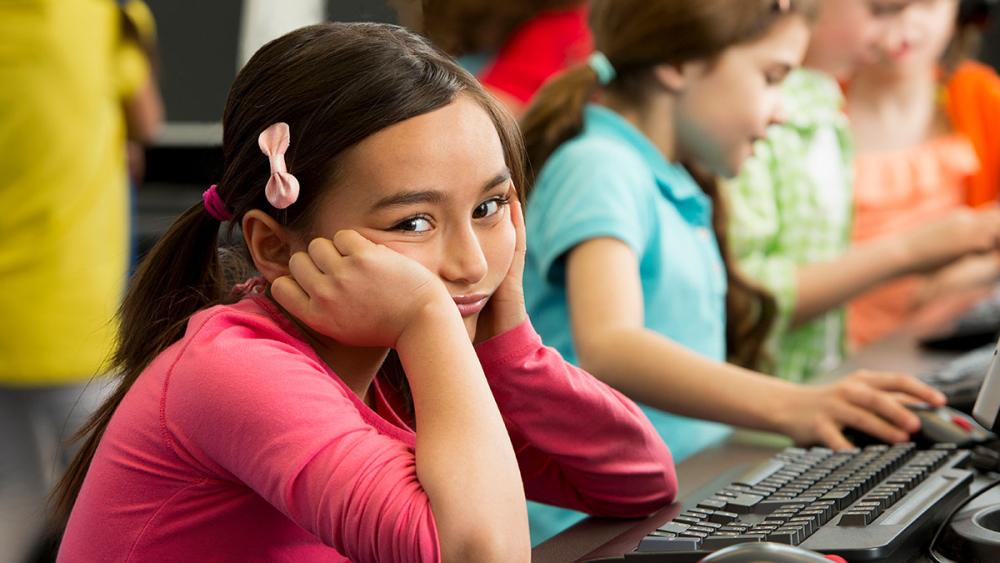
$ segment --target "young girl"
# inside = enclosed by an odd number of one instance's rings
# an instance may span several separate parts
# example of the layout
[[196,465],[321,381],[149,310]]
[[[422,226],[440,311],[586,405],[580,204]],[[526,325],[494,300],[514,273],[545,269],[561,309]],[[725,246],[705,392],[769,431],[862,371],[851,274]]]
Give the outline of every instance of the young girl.
[[726,183],[725,190],[731,212],[729,225],[733,252],[740,269],[774,295],[778,313],[768,343],[770,353],[767,369],[784,379],[799,382],[828,371],[842,359],[845,348],[844,305],[852,298],[881,283],[913,272],[932,270],[970,253],[993,248],[1000,228],[997,212],[957,214],[888,236],[849,246],[852,209],[854,150],[838,79],[851,74],[878,52],[898,46],[905,16],[919,4],[909,0],[822,0],[802,68],[792,72],[782,87],[786,120],[770,128],[736,178]]
[[[390,25],[329,23],[295,31],[266,45],[250,60],[233,85],[224,116],[225,171],[221,181],[175,223],[141,267],[121,312],[121,338],[114,364],[123,375],[118,391],[89,425],[90,438],[60,490],[64,508],[73,505],[59,558],[64,561],[180,560],[184,559],[523,561],[530,556],[524,496],[607,516],[641,516],[672,500],[677,484],[669,452],[636,405],[543,347],[525,316],[520,280],[526,243],[515,186],[523,185],[523,150],[513,122],[467,73],[415,35]],[[240,256],[217,246],[219,221],[241,227],[246,252],[261,277],[230,289],[223,262]]]
[[[925,0],[910,7],[902,18],[901,41],[871,64],[863,65],[850,81],[847,91],[847,106],[858,149],[856,165],[854,241],[862,242],[904,231],[965,209],[967,203],[995,205],[1000,184],[1000,158],[995,151],[1000,145],[1000,80],[991,68],[964,59],[969,39],[975,36],[982,22],[962,20],[957,27],[959,0]],[[854,300],[849,308],[848,322],[850,339],[857,344],[866,344],[949,302],[958,305],[987,290],[1000,274],[1000,261],[993,253],[970,258],[930,276],[910,277],[882,286]]]
[[[753,361],[757,356],[772,304],[725,265],[725,238],[712,233],[726,219],[718,206],[713,213],[711,184],[705,193],[682,162],[691,162],[722,176],[732,176],[751,152],[751,146],[780,115],[780,85],[785,75],[800,61],[808,39],[809,2],[761,0],[596,0],[591,3],[591,23],[597,49],[590,66],[571,70],[544,87],[525,119],[526,144],[538,174],[527,207],[529,240],[525,279],[528,308],[541,333],[568,358],[645,405],[645,411],[679,460],[727,435],[727,427],[691,417],[781,432],[804,444],[819,442],[839,449],[851,446],[839,431],[848,424],[891,442],[903,441],[920,423],[901,403],[899,396],[942,404],[943,396],[914,379],[898,375],[861,372],[826,386],[805,387],[727,364],[727,319],[731,326],[728,353]],[[532,520],[542,529],[544,515]],[[586,104],[597,92],[599,103]]]

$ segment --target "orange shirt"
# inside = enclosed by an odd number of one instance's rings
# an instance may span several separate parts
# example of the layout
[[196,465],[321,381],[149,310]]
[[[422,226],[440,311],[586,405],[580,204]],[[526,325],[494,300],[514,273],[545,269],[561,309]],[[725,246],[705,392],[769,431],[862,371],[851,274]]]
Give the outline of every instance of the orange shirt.
[[[859,153],[856,159],[854,241],[861,241],[906,230],[940,217],[964,205],[978,206],[997,201],[1000,193],[1000,77],[989,67],[970,61],[960,65],[946,83],[946,108],[954,133],[930,140],[917,146],[897,151]],[[921,278],[912,276],[879,287],[852,301],[848,309],[848,334],[853,345],[863,345],[879,339],[899,328],[914,314],[913,299]]]
[[[911,229],[921,224],[944,216],[965,204],[966,184],[981,168],[972,143],[963,135],[953,134],[923,143],[915,147],[894,151],[860,153],[856,159],[855,192],[855,213],[852,237],[853,241],[863,241]],[[913,299],[921,278],[917,276],[911,276],[880,286],[853,300],[848,306],[848,334],[853,345],[863,345],[879,339],[903,325],[913,312]]]
[[977,206],[997,201],[1000,194],[1000,79],[992,68],[976,62],[967,61],[958,67],[947,83],[947,110],[954,129],[972,142],[981,164],[980,170],[967,180],[966,202],[970,205]]

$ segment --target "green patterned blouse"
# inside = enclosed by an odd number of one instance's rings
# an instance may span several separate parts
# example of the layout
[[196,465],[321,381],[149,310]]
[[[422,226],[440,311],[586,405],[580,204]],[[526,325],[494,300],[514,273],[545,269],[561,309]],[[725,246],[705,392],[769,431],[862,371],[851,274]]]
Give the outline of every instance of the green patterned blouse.
[[799,381],[832,368],[842,357],[844,346],[844,314],[842,307],[792,329],[790,323],[797,297],[796,272],[800,265],[837,258],[844,252],[849,242],[853,152],[847,120],[842,111],[843,98],[838,84],[825,75],[799,68],[788,76],[783,86],[786,123],[770,127],[766,137],[755,145],[754,156],[744,165],[740,175],[726,184],[730,218],[730,244],[739,265],[747,275],[771,291],[778,301],[779,317],[769,342],[772,365],[767,370],[785,379]]

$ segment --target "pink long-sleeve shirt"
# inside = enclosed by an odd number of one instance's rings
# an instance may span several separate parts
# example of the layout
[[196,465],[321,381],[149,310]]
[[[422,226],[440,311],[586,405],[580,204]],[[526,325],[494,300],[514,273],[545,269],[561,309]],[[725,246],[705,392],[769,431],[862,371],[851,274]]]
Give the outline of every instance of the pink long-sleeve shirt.
[[[59,553],[59,561],[437,561],[440,557],[439,541],[429,500],[416,476],[415,435],[393,387],[377,377],[372,390],[374,407],[364,404],[315,353],[298,331],[263,295],[255,294],[233,305],[213,307],[193,315],[183,338],[159,355],[135,382],[106,429],[73,510]],[[636,405],[544,346],[529,322],[475,347],[511,437],[529,498],[603,516],[642,516],[672,501],[676,491],[676,476],[669,451]]]

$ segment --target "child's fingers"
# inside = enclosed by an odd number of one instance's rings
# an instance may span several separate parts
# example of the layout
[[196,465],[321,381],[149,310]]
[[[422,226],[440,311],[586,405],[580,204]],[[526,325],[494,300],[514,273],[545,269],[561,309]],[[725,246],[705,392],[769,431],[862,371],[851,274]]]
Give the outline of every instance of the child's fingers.
[[898,427],[910,431],[915,431],[919,429],[919,418],[902,404],[894,399],[890,393],[882,392],[868,385],[844,387],[845,397],[853,407],[859,407],[869,413],[873,413],[882,419],[888,421]]
[[339,230],[333,237],[333,244],[342,256],[351,256],[375,245],[355,230]]
[[316,295],[320,286],[322,285],[325,279],[325,274],[317,265],[314,261],[311,255],[305,252],[297,252],[289,259],[289,270],[297,285],[309,295]]
[[337,270],[343,257],[330,239],[320,237],[312,240],[308,246],[308,255],[321,272],[327,274],[331,274]]
[[515,252],[523,255],[526,251],[526,231],[522,205],[519,200],[516,188],[512,188],[512,195],[510,199],[511,203],[511,216],[516,235]]
[[929,385],[911,376],[897,373],[867,372],[864,377],[874,386],[885,391],[899,392],[907,394],[919,400],[935,406],[941,406],[945,404],[946,398],[942,393]]
[[309,307],[310,297],[295,280],[290,276],[281,276],[273,281],[271,285],[271,295],[280,305],[297,317],[302,315]]
[[849,406],[838,413],[838,418],[843,424],[862,431],[883,441],[890,443],[905,441],[909,436],[906,431],[867,410],[853,406]]
[[837,450],[841,450],[851,448],[852,444],[848,441],[837,427],[831,423],[824,423],[817,428],[817,438],[827,447]]

